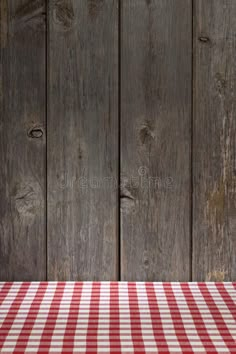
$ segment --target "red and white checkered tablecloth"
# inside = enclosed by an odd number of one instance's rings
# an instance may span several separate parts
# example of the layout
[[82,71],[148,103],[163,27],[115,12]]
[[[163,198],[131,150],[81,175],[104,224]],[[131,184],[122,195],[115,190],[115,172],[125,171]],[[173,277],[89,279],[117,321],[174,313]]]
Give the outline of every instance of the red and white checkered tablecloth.
[[0,353],[134,353],[236,353],[236,283],[158,283],[126,282],[17,282],[11,283],[0,283]]

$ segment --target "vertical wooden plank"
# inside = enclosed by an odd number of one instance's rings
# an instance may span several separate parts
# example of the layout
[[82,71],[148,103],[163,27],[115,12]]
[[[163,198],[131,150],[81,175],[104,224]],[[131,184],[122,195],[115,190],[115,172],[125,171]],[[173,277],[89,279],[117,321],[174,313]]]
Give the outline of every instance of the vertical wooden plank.
[[236,67],[235,63],[236,47],[236,2],[232,0],[196,0],[195,5],[195,25],[196,29],[194,37],[195,48],[194,63],[195,72],[194,87],[195,91],[194,98],[193,154],[193,202],[193,280],[206,280],[219,281],[236,280],[236,162],[235,156],[236,146]]
[[45,194],[45,99],[45,7],[45,0],[30,1],[26,0],[1,0],[0,5],[1,26],[0,97],[0,113],[1,117],[0,128],[0,259],[0,280],[37,280],[45,279],[46,273]]
[[122,1],[121,28],[122,32],[121,43],[121,175],[122,179],[121,194],[121,271],[122,279],[135,280],[189,280],[190,276],[190,140],[191,114],[191,1],[181,0],[128,0]]
[[118,131],[118,0],[85,1],[69,0],[58,0],[50,2],[49,30],[49,103],[48,126],[48,279],[83,280],[101,280],[116,279],[118,271],[117,196]]

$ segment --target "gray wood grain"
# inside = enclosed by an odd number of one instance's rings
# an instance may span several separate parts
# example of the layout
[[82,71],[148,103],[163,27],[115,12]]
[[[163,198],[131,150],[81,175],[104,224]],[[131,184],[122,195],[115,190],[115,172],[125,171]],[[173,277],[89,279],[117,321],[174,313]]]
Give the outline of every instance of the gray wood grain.
[[1,0],[0,5],[1,41],[0,56],[0,114],[1,118],[0,125],[0,270],[0,280],[38,280],[45,279],[46,275],[45,192],[45,163],[46,159],[45,146],[45,51],[46,44],[45,37],[45,2],[40,0],[36,1],[16,0]]
[[58,0],[50,2],[49,25],[49,87],[48,136],[48,279],[83,280],[102,280],[117,279],[118,269],[118,212],[117,208],[118,194],[116,186],[118,159],[118,1],[107,0],[69,1]]
[[122,1],[121,26],[121,174],[122,179],[121,196],[121,277],[125,280],[189,280],[190,276],[190,139],[191,113],[191,1],[181,0],[143,0],[131,1]]
[[195,51],[194,60],[194,115],[193,140],[193,280],[206,280],[219,281],[236,280],[236,160],[235,156],[236,146],[236,67],[235,63],[236,47],[236,2],[232,0],[197,0],[195,4],[195,26],[196,30],[194,36]]

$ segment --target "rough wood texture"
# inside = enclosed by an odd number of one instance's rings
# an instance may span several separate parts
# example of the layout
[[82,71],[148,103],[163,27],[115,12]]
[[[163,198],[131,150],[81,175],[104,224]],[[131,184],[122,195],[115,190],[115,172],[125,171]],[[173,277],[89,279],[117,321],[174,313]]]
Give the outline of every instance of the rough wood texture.
[[194,42],[195,46],[194,65],[195,74],[194,85],[195,92],[194,97],[193,155],[193,236],[193,280],[208,280],[219,281],[236,280],[236,161],[235,157],[236,145],[236,68],[235,64],[236,48],[236,2],[232,0],[197,0],[195,4],[195,27]]
[[45,1],[1,0],[0,5],[1,40],[0,81],[0,169],[0,280],[37,280],[45,279],[46,273],[45,197],[45,84]]
[[190,143],[191,107],[191,0],[164,0],[156,1],[148,0],[122,1],[121,28],[121,170],[122,177],[121,198],[121,278],[128,280],[190,280]]
[[118,272],[118,230],[117,189],[115,183],[117,179],[118,153],[118,2],[110,0],[67,1],[59,0],[50,2],[49,25],[49,89],[48,134],[48,279],[83,280],[101,280],[116,279]]
[[[27,0],[0,0],[0,254],[0,280],[53,280],[117,280],[121,271],[121,280],[191,280],[198,280],[236,280],[236,64],[236,0],[193,0],[193,18],[192,13],[192,0],[48,0]],[[118,183],[119,165],[121,174],[120,201],[120,231],[119,235]],[[118,4],[120,4],[120,54],[118,48]],[[120,108],[118,101],[118,60],[120,59]],[[46,162],[46,90],[47,96],[47,167]],[[194,51],[192,58],[192,18]],[[119,162],[119,133],[121,138]],[[48,30],[46,34],[46,16],[48,20]],[[46,64],[46,36],[48,60]],[[119,255],[119,237],[122,246]],[[191,109],[194,121],[191,126]]]

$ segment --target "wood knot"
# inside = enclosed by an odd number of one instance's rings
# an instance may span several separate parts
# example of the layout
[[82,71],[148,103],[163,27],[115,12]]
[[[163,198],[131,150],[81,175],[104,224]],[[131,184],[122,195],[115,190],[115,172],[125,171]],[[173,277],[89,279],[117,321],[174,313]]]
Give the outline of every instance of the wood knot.
[[210,38],[207,36],[202,35],[198,37],[198,40],[202,43],[209,43],[210,42]]
[[33,0],[31,1],[27,1],[22,5],[19,6],[13,16],[12,23],[13,31],[15,31],[19,32],[19,30],[24,28],[27,26],[31,28],[31,29],[35,31],[39,30],[39,31],[43,30],[44,31],[46,27],[46,12],[45,5],[43,1]]
[[148,251],[146,250],[144,250],[142,259],[143,267],[146,269],[148,269],[150,265],[149,256]]
[[121,211],[128,214],[131,212],[135,213],[135,200],[134,198],[127,195],[120,195],[120,199]]
[[215,78],[217,89],[220,94],[223,94],[225,91],[227,87],[227,83],[222,74],[220,73],[216,73]]
[[43,135],[43,129],[40,127],[33,127],[29,129],[27,134],[28,136],[29,137],[35,139],[41,138]]
[[55,3],[53,10],[53,19],[54,23],[58,26],[59,30],[66,31],[70,30],[72,27],[74,22],[75,16],[73,6],[71,1],[59,0]]
[[155,137],[153,130],[150,124],[151,123],[145,123],[140,130],[139,134],[140,138],[140,140],[143,145],[150,144]]
[[89,0],[88,3],[88,8],[89,16],[92,18],[98,17],[97,16],[103,4],[103,0]]
[[135,212],[135,199],[132,194],[126,186],[121,185],[120,195],[120,199],[121,211],[126,213]]
[[18,211],[19,215],[26,216],[30,216],[28,217],[34,216],[37,210],[37,209],[41,207],[42,195],[40,186],[36,183],[32,181],[27,184],[25,183],[19,183],[14,187],[13,192],[13,196],[15,203],[16,210]]

